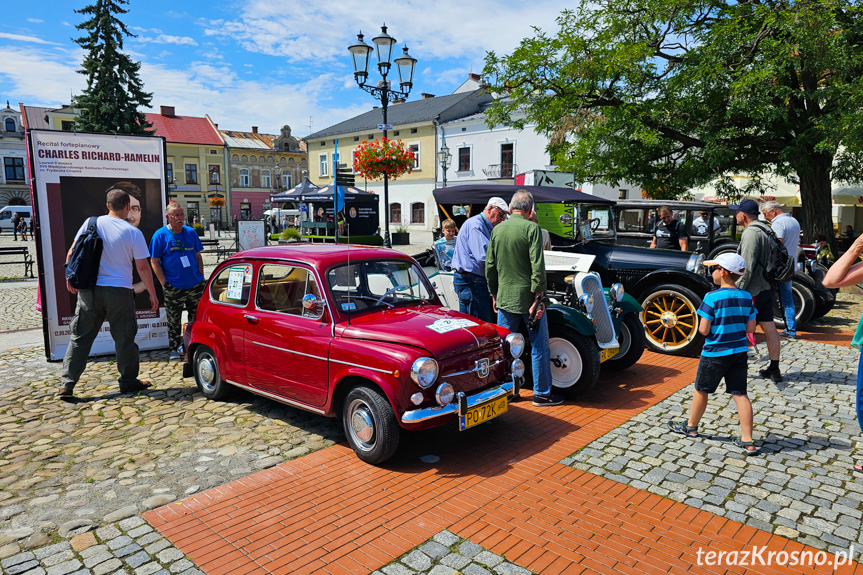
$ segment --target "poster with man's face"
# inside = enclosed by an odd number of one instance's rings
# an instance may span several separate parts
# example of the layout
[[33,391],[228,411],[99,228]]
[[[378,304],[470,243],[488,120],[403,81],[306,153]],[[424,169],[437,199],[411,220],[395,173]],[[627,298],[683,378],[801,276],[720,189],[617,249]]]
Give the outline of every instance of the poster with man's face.
[[[65,353],[70,333],[69,325],[74,316],[77,297],[66,290],[64,266],[67,254],[79,230],[91,216],[107,215],[107,192],[112,189],[121,189],[130,194],[130,209],[126,220],[141,231],[148,246],[153,233],[163,224],[165,200],[163,138],[102,135],[32,130],[29,135],[34,168],[35,204],[39,225],[40,241],[38,245],[44,266],[40,278],[43,314],[47,319],[49,348],[46,352],[50,359],[61,359]],[[136,287],[136,313],[138,320],[138,333],[135,339],[141,350],[168,346],[164,307],[157,313],[150,312],[149,297],[132,263],[132,280]],[[91,355],[114,353],[113,341],[106,321],[92,348]]]

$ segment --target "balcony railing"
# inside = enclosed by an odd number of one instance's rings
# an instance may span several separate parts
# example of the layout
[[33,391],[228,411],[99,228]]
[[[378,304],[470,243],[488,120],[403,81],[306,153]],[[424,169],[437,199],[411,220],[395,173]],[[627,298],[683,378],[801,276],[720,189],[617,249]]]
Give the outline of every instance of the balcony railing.
[[492,164],[482,170],[488,179],[512,179],[518,172],[517,165],[512,163],[505,163],[501,164]]

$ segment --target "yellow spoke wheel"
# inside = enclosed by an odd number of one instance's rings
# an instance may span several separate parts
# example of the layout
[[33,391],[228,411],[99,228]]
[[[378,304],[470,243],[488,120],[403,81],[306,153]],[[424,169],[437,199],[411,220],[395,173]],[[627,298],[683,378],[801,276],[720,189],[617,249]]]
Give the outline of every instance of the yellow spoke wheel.
[[704,338],[698,332],[699,321],[697,311],[702,299],[685,287],[674,285],[662,285],[650,290],[643,298],[641,320],[645,327],[646,343],[649,348],[656,352],[680,355],[689,355],[697,353],[700,349]]

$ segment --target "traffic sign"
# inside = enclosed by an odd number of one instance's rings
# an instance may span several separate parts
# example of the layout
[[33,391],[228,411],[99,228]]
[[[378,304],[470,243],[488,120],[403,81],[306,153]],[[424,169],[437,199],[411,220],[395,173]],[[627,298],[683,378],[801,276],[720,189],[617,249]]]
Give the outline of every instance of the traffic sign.
[[393,129],[393,125],[391,124],[378,124],[377,127],[378,130],[391,130]]

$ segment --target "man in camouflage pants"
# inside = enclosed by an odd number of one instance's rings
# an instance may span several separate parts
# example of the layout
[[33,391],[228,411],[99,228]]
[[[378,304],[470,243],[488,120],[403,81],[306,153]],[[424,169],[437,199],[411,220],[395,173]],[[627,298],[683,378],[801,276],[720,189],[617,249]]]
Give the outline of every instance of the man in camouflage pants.
[[185,212],[177,202],[171,201],[166,208],[167,226],[161,228],[153,235],[150,248],[152,269],[163,286],[168,328],[168,333],[170,352],[169,360],[180,360],[183,356],[181,350],[182,343],[181,324],[182,310],[186,309],[190,321],[194,319],[198,303],[202,296],[205,285],[203,274],[202,244],[195,230],[191,227],[184,225]]

